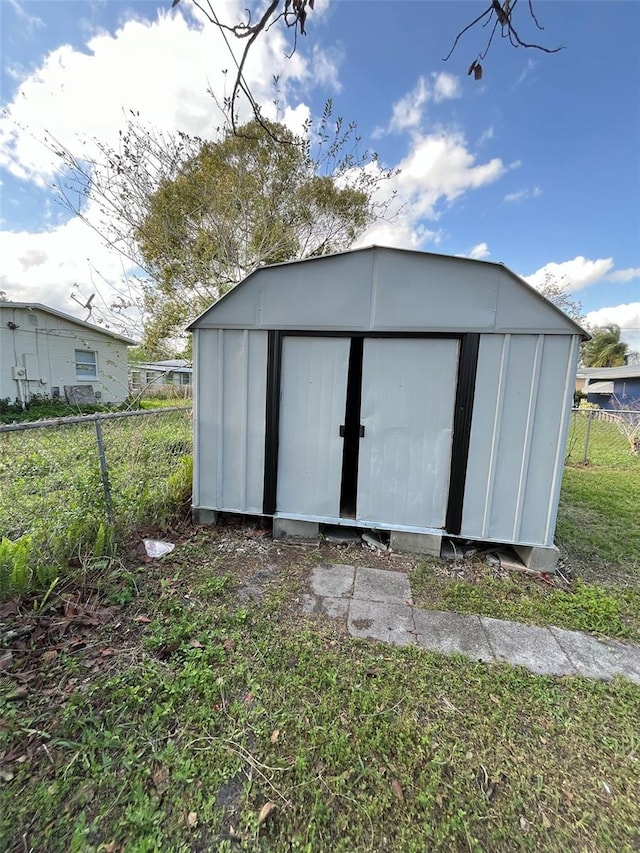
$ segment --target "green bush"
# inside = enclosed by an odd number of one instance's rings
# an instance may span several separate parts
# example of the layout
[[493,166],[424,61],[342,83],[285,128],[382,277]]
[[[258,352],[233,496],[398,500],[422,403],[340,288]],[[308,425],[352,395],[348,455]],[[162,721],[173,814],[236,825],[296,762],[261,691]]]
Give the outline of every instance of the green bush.
[[13,593],[22,593],[27,590],[31,582],[32,572],[30,565],[33,556],[32,541],[30,536],[23,536],[14,541],[4,536],[0,542],[0,598]]
[[136,410],[141,408],[140,401],[129,398],[117,405],[93,404],[69,404],[65,400],[57,398],[55,399],[35,394],[24,406],[18,399],[13,402],[8,398],[0,399],[0,423],[6,424],[28,422],[46,419],[54,419],[71,416],[118,411]]

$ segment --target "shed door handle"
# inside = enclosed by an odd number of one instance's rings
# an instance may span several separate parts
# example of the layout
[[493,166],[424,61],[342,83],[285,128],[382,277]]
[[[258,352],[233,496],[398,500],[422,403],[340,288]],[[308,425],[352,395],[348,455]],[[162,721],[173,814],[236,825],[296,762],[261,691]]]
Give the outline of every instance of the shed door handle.
[[[346,437],[345,436],[345,425],[340,425],[339,428],[339,436],[342,438]],[[361,424],[359,426],[359,437],[364,437],[365,433],[365,426]]]

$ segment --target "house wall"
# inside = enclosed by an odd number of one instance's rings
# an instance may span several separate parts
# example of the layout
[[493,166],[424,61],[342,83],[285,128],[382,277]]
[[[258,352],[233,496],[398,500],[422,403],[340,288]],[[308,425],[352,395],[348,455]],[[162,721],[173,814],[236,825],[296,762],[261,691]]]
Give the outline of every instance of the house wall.
[[[127,345],[105,334],[77,325],[62,318],[34,309],[12,308],[10,303],[0,304],[0,398],[27,399],[36,394],[51,396],[55,387],[59,388],[60,397],[64,397],[64,385],[91,385],[104,402],[120,402],[127,397]],[[75,349],[91,350],[97,353],[97,378],[79,378],[76,374]],[[14,378],[14,367],[26,369],[26,377],[18,379]],[[6,325],[13,322],[18,328],[12,330]]]
[[[584,390],[587,394],[587,400],[597,405],[601,408],[608,410],[637,406],[640,400],[640,377],[631,377],[633,378],[614,379],[614,396],[603,394],[589,394],[587,385]],[[593,382],[602,381],[594,378]]]
[[267,345],[267,333],[261,331],[207,330],[194,332],[194,350],[197,354],[194,373],[195,400],[194,419],[195,425],[194,448],[197,465],[195,470],[193,506],[229,511],[259,514],[263,511]]

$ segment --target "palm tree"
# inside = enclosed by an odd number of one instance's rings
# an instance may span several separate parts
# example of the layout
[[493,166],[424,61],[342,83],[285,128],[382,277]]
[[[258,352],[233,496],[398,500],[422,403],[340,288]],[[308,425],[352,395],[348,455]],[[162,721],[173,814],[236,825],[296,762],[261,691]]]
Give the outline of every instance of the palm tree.
[[620,338],[621,330],[616,324],[594,329],[592,340],[584,345],[582,353],[582,362],[585,367],[613,367],[626,365],[629,345]]

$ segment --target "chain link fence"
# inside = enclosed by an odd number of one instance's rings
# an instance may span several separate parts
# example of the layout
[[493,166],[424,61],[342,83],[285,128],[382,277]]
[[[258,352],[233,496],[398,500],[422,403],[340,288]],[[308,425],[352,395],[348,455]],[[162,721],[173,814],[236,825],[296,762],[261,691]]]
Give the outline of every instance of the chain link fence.
[[640,451],[640,409],[631,409],[610,411],[601,409],[585,409],[577,408],[572,410],[571,421],[568,434],[566,462],[570,464],[587,464],[607,466],[626,467],[631,464]]
[[190,407],[172,408],[92,415],[0,426],[0,595],[27,588],[35,578],[43,585],[55,578],[61,568],[74,559],[100,558],[116,541],[121,541],[137,527],[163,525],[190,495],[192,471],[192,427]]

